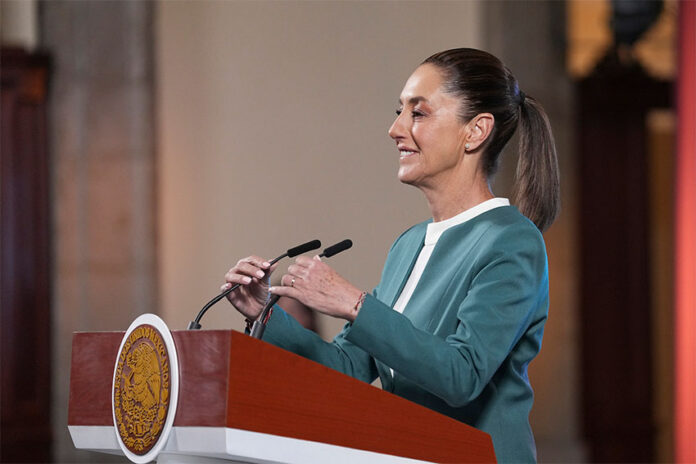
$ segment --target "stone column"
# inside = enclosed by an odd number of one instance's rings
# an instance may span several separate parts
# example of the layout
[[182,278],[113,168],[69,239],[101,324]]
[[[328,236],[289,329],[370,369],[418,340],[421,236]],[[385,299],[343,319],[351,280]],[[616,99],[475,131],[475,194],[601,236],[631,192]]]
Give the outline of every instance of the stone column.
[[71,340],[72,331],[124,330],[138,314],[157,311],[155,162],[153,108],[154,73],[152,33],[154,2],[80,1],[40,2],[40,46],[52,56],[49,126],[49,143],[52,159],[52,196],[54,251],[53,276],[53,357],[55,458],[58,462],[105,461],[110,457],[75,451],[66,428]]

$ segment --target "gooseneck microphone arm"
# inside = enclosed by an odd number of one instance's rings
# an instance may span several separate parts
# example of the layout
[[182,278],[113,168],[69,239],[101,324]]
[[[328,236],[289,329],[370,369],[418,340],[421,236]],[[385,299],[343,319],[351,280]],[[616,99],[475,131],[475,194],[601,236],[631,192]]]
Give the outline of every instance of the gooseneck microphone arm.
[[[259,317],[253,324],[250,333],[251,338],[261,339],[263,335],[266,325],[272,313],[272,308],[281,297],[277,295],[272,295],[262,310]],[[320,257],[330,257],[335,255],[352,247],[352,242],[349,238],[327,248],[318,256]]]
[[[270,261],[269,262],[271,266],[280,260],[286,257],[293,257],[321,247],[321,242],[318,240],[314,240],[289,249],[284,253]],[[201,328],[200,321],[203,316],[208,310],[211,307],[223,298],[240,286],[240,284],[236,284],[212,299],[201,309],[195,319],[189,323],[188,328],[190,330],[197,330]]]

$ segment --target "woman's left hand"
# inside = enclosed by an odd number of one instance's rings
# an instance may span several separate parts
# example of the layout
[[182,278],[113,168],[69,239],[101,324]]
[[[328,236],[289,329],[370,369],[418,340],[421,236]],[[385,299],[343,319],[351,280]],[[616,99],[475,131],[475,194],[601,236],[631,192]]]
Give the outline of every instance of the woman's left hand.
[[318,257],[310,258],[305,256],[301,256],[296,259],[295,263],[289,266],[288,273],[281,277],[281,286],[270,287],[270,292],[276,295],[289,297],[298,300],[310,308],[331,316],[345,319],[352,322],[357,314],[355,307],[363,292],[352,285]]

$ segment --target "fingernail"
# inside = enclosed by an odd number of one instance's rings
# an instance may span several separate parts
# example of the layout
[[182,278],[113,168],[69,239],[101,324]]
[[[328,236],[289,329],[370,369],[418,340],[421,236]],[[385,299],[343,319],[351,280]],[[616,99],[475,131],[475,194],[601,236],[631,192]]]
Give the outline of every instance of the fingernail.
[[260,278],[263,278],[265,274],[264,272],[259,270],[259,271],[256,272],[256,276]]
[[223,290],[229,289],[231,287],[231,283],[225,283],[222,287]]
[[269,267],[270,267],[270,263],[268,262],[264,262],[263,261],[262,266],[266,268]]
[[247,284],[251,282],[251,278],[249,277],[244,277],[243,280],[246,284],[247,282]]
[[274,293],[276,289],[276,287],[272,286],[273,287],[269,287],[269,291],[270,293]]

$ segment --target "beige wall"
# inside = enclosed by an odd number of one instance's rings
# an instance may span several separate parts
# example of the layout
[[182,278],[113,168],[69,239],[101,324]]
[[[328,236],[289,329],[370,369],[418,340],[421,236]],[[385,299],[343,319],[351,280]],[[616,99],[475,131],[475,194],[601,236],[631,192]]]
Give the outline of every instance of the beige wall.
[[26,50],[34,50],[37,44],[38,37],[37,16],[37,4],[36,0],[2,0],[0,3],[0,41],[3,46],[8,46],[21,47]]
[[[425,202],[417,190],[400,184],[396,178],[398,154],[387,133],[403,83],[419,62],[437,50],[461,46],[479,46],[477,2],[432,3],[354,2],[165,2],[158,3],[157,42],[157,110],[159,146],[159,237],[161,314],[172,328],[182,328],[219,289],[224,273],[237,259],[254,252],[270,258],[293,245],[317,237],[327,245],[347,237],[354,239],[354,250],[331,260],[338,270],[357,285],[368,290],[376,283],[390,243],[407,227],[429,217]],[[224,301],[202,321],[204,328],[242,327],[242,319]],[[331,337],[342,325],[341,321],[323,319],[324,334]]]

